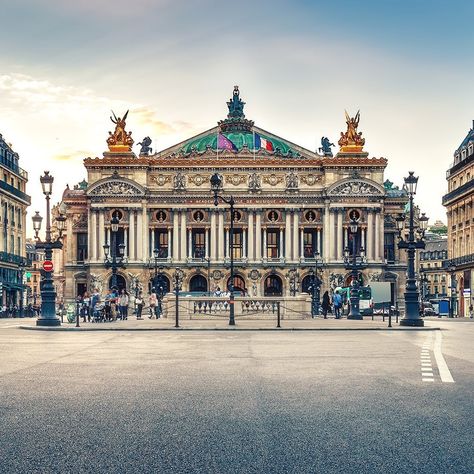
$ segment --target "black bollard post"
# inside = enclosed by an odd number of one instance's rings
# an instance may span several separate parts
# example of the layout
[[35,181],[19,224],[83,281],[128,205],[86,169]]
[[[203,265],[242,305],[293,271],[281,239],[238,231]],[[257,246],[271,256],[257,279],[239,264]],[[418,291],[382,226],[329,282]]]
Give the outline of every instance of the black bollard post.
[[79,306],[79,301],[77,301],[76,304],[76,326],[74,327],[78,328],[80,327],[79,320],[79,310],[80,304]]
[[175,327],[179,329],[179,289],[180,288],[176,287],[175,298]]
[[281,319],[280,308],[280,302],[277,302],[277,328],[279,328],[281,327],[280,323]]
[[391,328],[392,326],[392,312],[390,307],[389,312],[389,318],[388,327]]

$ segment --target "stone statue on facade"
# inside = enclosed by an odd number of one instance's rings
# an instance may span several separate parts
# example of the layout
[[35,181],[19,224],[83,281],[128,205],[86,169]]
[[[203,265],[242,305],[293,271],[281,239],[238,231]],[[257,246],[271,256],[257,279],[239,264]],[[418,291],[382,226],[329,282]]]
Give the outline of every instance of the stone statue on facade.
[[260,176],[256,173],[254,171],[249,177],[248,185],[249,191],[257,191],[261,190],[261,180]]
[[365,144],[365,140],[362,136],[362,133],[357,131],[360,119],[360,111],[358,111],[355,117],[350,117],[346,111],[345,111],[347,130],[345,133],[341,131],[341,136],[338,142],[342,152],[361,152],[364,144]]
[[234,86],[233,95],[229,102],[227,102],[228,107],[229,111],[228,118],[244,118],[245,116],[243,110],[245,103],[240,98],[239,86]]
[[344,277],[342,274],[338,273],[334,273],[330,272],[329,279],[331,292],[334,292],[337,287],[342,287],[344,284]]
[[185,175],[179,171],[178,171],[176,175],[174,176],[173,181],[173,185],[175,190],[184,190],[185,188]]
[[129,113],[128,109],[123,118],[117,117],[113,111],[112,112],[113,118],[111,115],[110,119],[115,125],[115,129],[113,133],[109,131],[109,136],[107,140],[107,143],[111,152],[129,152],[134,142],[131,136],[132,132],[126,132],[125,128],[126,124],[126,119]]
[[103,288],[103,282],[101,276],[96,274],[91,274],[90,277],[90,287],[91,291],[93,291],[97,289],[100,294],[102,294]]
[[142,141],[138,143],[141,147],[140,152],[139,151],[140,156],[147,156],[152,152],[152,148],[150,146],[152,142],[151,138],[147,136]]
[[320,154],[322,152],[324,156],[333,156],[332,150],[331,147],[336,145],[333,144],[335,143],[331,143],[329,139],[326,137],[322,137],[321,140],[321,146],[319,149]]
[[290,173],[286,175],[286,188],[289,189],[297,189],[298,187],[298,179],[297,175],[293,172],[290,172]]

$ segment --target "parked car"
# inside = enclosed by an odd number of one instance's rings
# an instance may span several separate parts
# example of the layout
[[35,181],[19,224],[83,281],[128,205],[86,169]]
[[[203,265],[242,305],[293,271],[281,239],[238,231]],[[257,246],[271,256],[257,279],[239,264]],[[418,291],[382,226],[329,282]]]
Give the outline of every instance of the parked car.
[[425,301],[420,304],[420,315],[423,316],[433,316],[437,315],[437,313],[432,303],[430,302]]

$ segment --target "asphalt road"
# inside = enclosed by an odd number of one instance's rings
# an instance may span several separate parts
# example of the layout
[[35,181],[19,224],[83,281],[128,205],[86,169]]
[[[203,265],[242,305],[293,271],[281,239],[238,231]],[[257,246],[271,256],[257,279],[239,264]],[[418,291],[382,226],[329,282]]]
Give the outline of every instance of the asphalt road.
[[[430,322],[426,324],[443,327],[442,331],[226,332],[89,332],[79,333],[27,331],[16,328],[16,322],[1,320],[0,325],[0,472],[45,473],[53,472],[214,473],[474,473],[473,440],[474,347],[474,324],[469,322]],[[442,334],[442,351],[454,383],[443,383],[435,357],[436,333]],[[432,367],[432,376],[422,377],[421,364]]]

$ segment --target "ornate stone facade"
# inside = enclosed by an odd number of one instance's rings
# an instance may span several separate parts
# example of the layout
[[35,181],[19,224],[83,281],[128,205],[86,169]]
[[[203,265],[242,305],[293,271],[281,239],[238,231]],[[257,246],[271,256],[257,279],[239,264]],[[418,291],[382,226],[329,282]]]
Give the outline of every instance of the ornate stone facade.
[[177,145],[148,156],[106,152],[102,158],[87,158],[84,162],[88,175],[88,187],[81,193],[67,189],[63,197],[69,216],[80,214],[87,223],[87,259],[76,259],[78,250],[76,230],[70,225],[66,264],[68,298],[72,299],[80,289],[108,285],[111,273],[104,265],[103,245],[110,242],[110,220],[114,212],[121,218],[117,242],[126,244],[127,270],[119,270],[121,284],[134,289],[138,284],[147,289],[154,270],[154,248],[158,257],[157,262],[170,282],[176,267],[185,271],[183,291],[225,289],[229,276],[229,207],[223,204],[214,207],[209,178],[217,171],[223,178],[222,195],[235,198],[234,229],[235,287],[253,296],[290,295],[289,270],[298,270],[297,291],[306,290],[317,252],[323,261],[323,291],[333,288],[336,274],[338,284],[347,284],[349,275],[344,266],[344,248],[351,247],[353,237],[349,230],[350,218],[356,210],[360,225],[356,239],[357,248],[364,247],[369,265],[363,272],[364,283],[370,283],[369,275],[376,274],[393,282],[393,295],[399,294],[405,280],[405,255],[396,248],[396,227],[385,226],[386,217],[403,211],[407,199],[403,192],[398,194],[384,188],[384,171],[388,161],[383,158],[369,158],[367,153],[349,147],[350,152],[340,151],[335,157],[320,155],[263,130],[244,117],[238,89],[234,89],[233,99],[228,103],[229,115],[214,128]]

